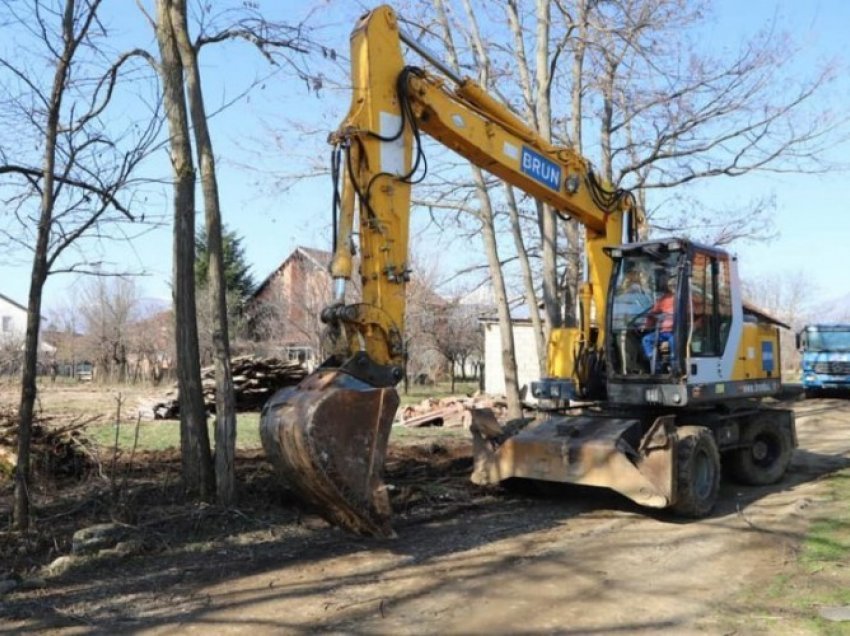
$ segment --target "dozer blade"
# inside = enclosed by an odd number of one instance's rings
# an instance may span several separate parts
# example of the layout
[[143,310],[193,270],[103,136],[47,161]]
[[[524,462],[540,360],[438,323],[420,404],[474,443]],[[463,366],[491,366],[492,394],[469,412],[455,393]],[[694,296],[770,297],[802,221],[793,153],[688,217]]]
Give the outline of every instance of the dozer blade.
[[263,409],[260,426],[262,442],[268,458],[301,498],[316,507],[321,515],[332,523],[359,534],[386,537],[395,536],[390,524],[391,508],[387,491],[381,476],[392,422],[399,403],[398,396],[394,388],[376,388],[338,369],[319,369],[296,386],[278,391]]
[[672,416],[659,416],[645,429],[641,420],[613,415],[579,415],[557,416],[539,420],[518,431],[500,427],[492,414],[483,409],[472,413],[474,470],[471,480],[478,485],[495,484],[511,478],[518,478],[610,488],[647,507],[664,508],[673,504],[676,435]]

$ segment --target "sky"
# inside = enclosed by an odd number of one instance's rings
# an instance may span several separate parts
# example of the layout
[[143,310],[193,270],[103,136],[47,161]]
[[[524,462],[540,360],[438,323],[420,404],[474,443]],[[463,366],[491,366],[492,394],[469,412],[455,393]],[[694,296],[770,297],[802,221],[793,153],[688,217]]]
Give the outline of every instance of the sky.
[[[261,86],[211,119],[211,130],[218,160],[220,195],[225,223],[243,237],[243,245],[257,282],[267,277],[297,245],[330,249],[330,181],[328,176],[284,185],[270,178],[273,173],[306,171],[329,160],[329,149],[321,143],[347,112],[349,96],[345,89],[326,84],[318,94],[288,72],[266,77],[271,72],[255,50],[244,44],[230,44],[203,52],[201,60],[207,105],[210,112],[231,101],[257,79]],[[850,181],[846,172],[823,175],[749,175],[734,179],[714,178],[690,192],[709,205],[721,205],[770,193],[777,199],[774,223],[779,235],[767,244],[737,244],[730,249],[738,255],[743,276],[762,276],[777,272],[804,272],[822,300],[848,297],[850,290],[846,255],[850,249]],[[810,0],[806,2],[717,0],[713,4],[716,20],[707,27],[707,42],[719,49],[733,46],[744,36],[775,21],[782,29],[789,29],[803,50],[797,63],[801,74],[821,60],[837,57],[846,65],[846,25],[850,24],[850,4],[840,0]],[[110,266],[145,273],[137,279],[143,297],[170,300],[171,250],[170,204],[165,186],[149,199],[147,217],[162,216],[164,224],[130,244],[94,246]],[[260,2],[262,10],[293,22],[311,13],[325,26],[316,35],[339,51],[347,52],[349,32],[364,3],[339,0],[291,0],[285,3]],[[116,51],[129,44],[155,49],[152,34],[131,2],[107,2],[106,22],[114,36]],[[484,258],[478,246],[457,248],[456,236],[436,234],[431,228],[414,251],[453,252],[452,259],[442,259],[444,266],[459,268]],[[0,293],[25,305],[29,286],[30,266],[22,255],[0,259]],[[52,276],[45,289],[44,310],[72,303],[84,282],[72,275]],[[835,108],[845,108],[850,94],[847,84],[837,88]],[[157,156],[155,171],[167,175],[169,161],[164,151]],[[834,150],[836,160],[849,154],[850,143],[845,142]],[[414,219],[414,234],[426,231],[427,219]]]
[[[826,304],[833,299],[850,303],[850,279],[848,275],[847,256],[850,245],[850,213],[847,202],[850,195],[850,175],[846,170],[824,175],[780,174],[752,174],[733,179],[709,180],[697,192],[708,200],[746,200],[761,194],[774,194],[776,202],[774,222],[778,235],[775,240],[765,243],[737,245],[730,250],[737,253],[742,276],[767,276],[773,273],[805,274],[816,292],[817,304]],[[805,2],[785,2],[720,0],[717,4],[721,27],[730,41],[745,35],[755,25],[768,23],[774,19],[786,28],[792,26],[791,34],[803,48],[798,64],[801,74],[820,61],[835,58],[844,66],[831,108],[842,111],[850,101],[850,86],[847,82],[846,24],[850,24],[850,4],[836,0],[809,0]],[[833,161],[846,163],[850,144],[845,140],[830,153]]]

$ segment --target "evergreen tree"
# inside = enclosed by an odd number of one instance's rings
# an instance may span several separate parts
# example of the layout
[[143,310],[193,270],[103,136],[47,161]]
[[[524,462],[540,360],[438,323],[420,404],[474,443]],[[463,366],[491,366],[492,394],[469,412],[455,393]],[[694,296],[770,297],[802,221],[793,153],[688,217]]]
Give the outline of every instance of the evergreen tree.
[[[247,300],[256,288],[256,284],[247,262],[244,249],[242,245],[242,237],[225,225],[222,230],[225,272],[225,284],[228,297],[234,298],[240,306]],[[199,288],[206,288],[208,279],[209,255],[207,247],[207,238],[205,228],[201,227],[195,239],[196,258],[195,263],[195,275],[196,283]]]

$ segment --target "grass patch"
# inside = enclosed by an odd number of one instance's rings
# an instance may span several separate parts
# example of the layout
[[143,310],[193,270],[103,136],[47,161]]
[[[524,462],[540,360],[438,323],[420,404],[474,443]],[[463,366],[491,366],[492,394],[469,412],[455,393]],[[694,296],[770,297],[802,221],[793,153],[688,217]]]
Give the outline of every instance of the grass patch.
[[[137,450],[162,450],[180,447],[180,426],[178,420],[158,420],[139,422],[139,434]],[[239,413],[237,417],[237,431],[236,446],[241,449],[255,449],[261,447],[259,432],[259,413]],[[111,449],[115,443],[115,422],[90,424],[86,427],[87,435],[100,446]],[[124,451],[132,450],[134,442],[136,421],[123,421],[118,429],[118,448]],[[214,419],[210,418],[208,427],[211,443],[214,447]]]
[[[850,634],[850,623],[828,621],[819,615],[820,608],[850,606],[850,534],[850,470],[844,470],[831,476],[828,481],[830,502],[824,506],[823,513],[811,523],[796,560],[769,584],[746,595],[744,603],[745,609],[740,618],[745,633],[749,631],[761,633],[843,635]],[[761,615],[782,616],[781,629],[775,624],[765,623],[759,619]]]
[[390,444],[402,446],[419,444],[426,440],[431,441],[462,439],[470,439],[470,433],[462,428],[458,427],[451,428],[437,427],[431,427],[409,428],[402,426],[394,426],[391,431],[390,438]]
[[[120,400],[121,406],[121,423],[118,433],[118,447],[127,452],[133,448],[136,425],[135,414],[139,404],[162,398],[170,387],[142,385],[105,385],[75,382],[59,378],[55,384],[43,378],[38,382],[37,414],[57,418],[57,423],[64,423],[76,419],[98,418],[86,427],[88,437],[107,450],[115,444],[115,422]],[[161,450],[180,447],[179,422],[175,420],[153,421],[140,421],[137,450]],[[449,382],[428,386],[410,385],[407,395],[398,387],[402,407],[418,403],[428,398],[441,398],[453,395],[472,395],[478,388],[477,381],[457,381],[453,393]],[[412,429],[397,426],[392,429],[391,441],[403,444],[415,443],[423,438],[446,437],[467,437],[468,433],[459,429],[446,429],[435,427]],[[259,412],[237,414],[237,447],[241,449],[261,449],[259,433]],[[0,382],[0,407],[16,409],[20,398],[20,384],[11,382]],[[209,425],[210,440],[214,440],[214,424],[211,417]]]
[[842,519],[821,519],[815,522],[805,544],[801,561],[811,569],[820,567],[826,562],[848,562],[850,558],[850,517]]

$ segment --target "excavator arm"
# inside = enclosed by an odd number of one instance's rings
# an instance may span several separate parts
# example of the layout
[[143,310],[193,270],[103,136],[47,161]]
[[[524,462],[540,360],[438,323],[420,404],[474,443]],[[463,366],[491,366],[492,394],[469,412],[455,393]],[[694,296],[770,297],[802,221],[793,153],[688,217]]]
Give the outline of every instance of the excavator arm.
[[[391,536],[389,501],[381,475],[391,425],[399,400],[393,387],[403,378],[405,289],[410,277],[408,254],[411,186],[426,169],[420,136],[427,134],[474,164],[577,220],[585,227],[589,277],[581,292],[584,314],[576,339],[590,342],[590,302],[595,303],[596,323],[603,326],[611,264],[602,247],[622,243],[625,221],[633,239],[641,222],[631,193],[601,186],[587,161],[570,148],[551,144],[469,78],[460,78],[400,29],[394,11],[384,5],[362,16],[351,36],[352,102],[348,115],[329,141],[333,145],[334,209],[333,303],[321,313],[327,326],[326,349],[330,354],[326,362],[298,386],[280,392],[265,407],[260,428],[266,453],[296,491],[331,521],[358,533]],[[355,274],[353,237],[355,221],[359,223],[359,274],[362,292],[359,303],[346,304],[346,286]],[[442,71],[440,76],[403,63],[402,41]]]

